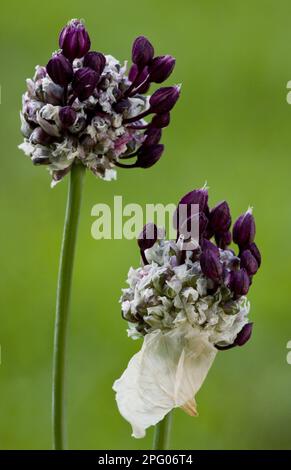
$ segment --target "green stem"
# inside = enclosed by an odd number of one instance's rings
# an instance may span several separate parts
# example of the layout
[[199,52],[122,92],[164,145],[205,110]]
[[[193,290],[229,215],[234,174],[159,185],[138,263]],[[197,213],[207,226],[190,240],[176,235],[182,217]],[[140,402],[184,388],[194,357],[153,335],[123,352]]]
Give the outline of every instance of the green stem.
[[167,450],[169,447],[170,435],[172,420],[172,412],[169,412],[160,423],[158,423],[155,427],[154,435],[153,448],[155,450]]
[[69,312],[74,258],[81,201],[83,182],[85,167],[80,164],[75,164],[71,168],[63,236],[60,259],[57,292],[56,312],[54,342],[53,381],[52,406],[53,412],[53,446],[55,450],[61,450],[66,448],[66,421],[65,414],[66,396],[65,392],[66,370],[66,346],[67,340],[68,318]]

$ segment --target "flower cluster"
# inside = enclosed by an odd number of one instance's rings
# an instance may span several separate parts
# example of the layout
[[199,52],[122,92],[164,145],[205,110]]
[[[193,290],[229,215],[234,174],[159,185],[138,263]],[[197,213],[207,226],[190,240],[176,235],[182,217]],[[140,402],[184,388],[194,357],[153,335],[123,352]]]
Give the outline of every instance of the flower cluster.
[[[170,55],[154,57],[153,45],[143,36],[136,38],[132,48],[132,65],[127,76],[126,63],[122,66],[114,57],[90,50],[91,43],[87,32],[82,22],[75,19],[69,22],[60,33],[59,42],[60,50],[54,53],[46,67],[37,66],[33,79],[27,79],[27,90],[23,97],[23,103],[21,115],[21,129],[25,141],[19,146],[31,159],[34,164],[47,165],[55,184],[66,175],[75,161],[83,164],[96,175],[106,180],[116,179],[115,167],[130,168],[148,168],[157,162],[163,153],[164,147],[160,142],[163,128],[167,127],[170,121],[170,112],[179,98],[180,86],[158,88],[151,96],[146,95],[152,83],[162,83],[169,77],[175,65],[175,59]],[[134,158],[133,164],[125,164],[123,159],[127,160]],[[143,119],[153,114],[150,123]]]
[[[208,203],[208,192],[206,188],[192,191],[183,197],[179,203],[175,217],[178,233],[176,241],[167,241],[154,224],[147,224],[138,239],[143,265],[136,269],[131,268],[128,275],[129,287],[123,290],[121,301],[123,318],[129,322],[129,336],[135,338],[144,337],[143,349],[131,360],[126,371],[114,386],[120,413],[132,424],[135,437],[142,437],[147,426],[158,423],[172,407],[182,406],[191,416],[196,414],[195,402],[193,398],[203,382],[218,350],[222,350],[245,344],[251,336],[253,324],[248,321],[249,303],[246,295],[261,262],[260,252],[254,242],[255,232],[255,221],[250,209],[238,218],[231,233],[231,214],[226,200],[210,210]],[[189,226],[193,217],[199,224],[199,237],[189,250],[179,223],[179,208],[185,204],[190,217],[185,219]],[[199,205],[199,214],[190,215],[190,209],[193,204]],[[229,246],[233,240],[238,246],[237,255]]]

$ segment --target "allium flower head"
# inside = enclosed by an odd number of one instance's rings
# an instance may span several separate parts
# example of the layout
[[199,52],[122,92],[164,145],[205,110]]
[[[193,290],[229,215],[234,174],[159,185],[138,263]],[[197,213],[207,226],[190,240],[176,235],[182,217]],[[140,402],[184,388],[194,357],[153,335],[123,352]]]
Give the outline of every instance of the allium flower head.
[[[152,83],[161,83],[167,79],[172,72],[175,64],[175,59],[168,55],[155,57],[153,47],[147,38],[140,36],[134,41],[132,49],[132,65],[127,74],[127,64],[122,65],[114,57],[95,51],[90,51],[91,41],[83,23],[79,20],[73,19],[61,31],[59,39],[60,50],[54,53],[45,67],[37,65],[34,77],[27,80],[27,90],[23,97],[21,116],[21,130],[25,141],[19,146],[31,159],[33,163],[47,165],[55,184],[67,174],[74,162],[82,163],[96,175],[106,180],[116,179],[116,167],[127,168],[148,168],[156,163],[162,155],[164,148],[160,143],[163,128],[168,127],[170,120],[170,112],[179,98],[180,86],[164,87],[157,90],[151,95],[146,95]],[[150,123],[144,119],[151,115]]]
[[[175,226],[179,235],[176,241],[169,241],[154,224],[146,224],[138,240],[143,265],[129,270],[127,282],[129,287],[123,290],[121,301],[123,318],[129,323],[128,335],[133,338],[144,338],[142,349],[130,361],[126,370],[114,385],[118,407],[124,418],[131,423],[134,437],[143,437],[147,427],[157,424],[172,408],[181,407],[189,414],[193,416],[197,414],[195,396],[203,383],[218,351],[244,345],[250,339],[253,324],[248,320],[250,306],[246,295],[249,289],[253,275],[257,272],[260,262],[260,253],[253,241],[253,224],[248,221],[249,216],[242,215],[235,224],[236,238],[251,241],[250,245],[239,246],[236,253],[228,247],[232,239],[228,236],[231,223],[231,217],[228,204],[224,201],[211,210],[208,204],[208,192],[205,187],[186,194],[180,201],[179,206],[186,203],[188,212],[191,204],[199,204],[200,217],[196,219],[200,225],[203,218],[203,229],[200,233],[199,243],[188,249],[178,227],[179,219],[175,213]],[[246,234],[246,219],[252,236]],[[220,240],[224,240],[224,247],[220,247]]]

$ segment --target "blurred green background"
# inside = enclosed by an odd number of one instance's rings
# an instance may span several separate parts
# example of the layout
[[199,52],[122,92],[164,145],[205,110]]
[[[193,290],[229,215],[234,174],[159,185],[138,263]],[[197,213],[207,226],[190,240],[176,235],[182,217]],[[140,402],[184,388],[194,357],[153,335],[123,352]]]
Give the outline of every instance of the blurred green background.
[[31,0],[27,2],[13,1],[2,3],[0,21],[1,47],[1,160],[0,211],[1,219],[0,340],[2,352],[0,371],[0,448],[5,449],[40,449],[51,447],[51,377],[54,312],[58,263],[68,180],[51,190],[49,176],[43,168],[35,168],[16,146],[22,141],[19,129],[19,111],[26,78],[32,76],[35,64],[45,64],[57,45],[58,32],[65,22],[72,17],[85,18],[94,49],[109,53],[122,60],[129,58],[133,39],[140,34],[147,35],[154,44],[158,54],[171,53],[178,59],[171,83],[183,83],[181,98],[172,115],[172,123],[164,133],[166,152],[160,163],[148,170],[118,171],[118,181],[109,183],[96,179],[88,173],[86,178],[75,270],[69,348],[69,427],[70,447],[78,449],[143,449],[151,447],[152,428],[143,440],[132,440],[130,426],[119,415],[111,387],[141,343],[127,339],[126,324],[121,318],[118,301],[129,267],[140,263],[135,241],[94,241],[91,236],[91,207],[99,201],[113,206],[113,195],[122,195],[125,203],[175,203],[185,192],[209,182],[211,204],[227,198],[235,218],[251,204],[257,221],[257,242],[263,253],[263,264],[249,295],[252,305],[251,315],[255,325],[252,341],[245,347],[219,354],[197,398],[200,416],[194,420],[179,410],[175,411],[172,449],[279,449],[291,447],[291,365],[287,365],[287,343],[291,338],[290,285],[291,265],[290,240],[291,108],[286,102],[286,85],[291,76],[291,3],[287,0],[220,0],[183,0],[176,2],[150,0],[141,3],[131,0],[119,2],[70,0],[42,2]]

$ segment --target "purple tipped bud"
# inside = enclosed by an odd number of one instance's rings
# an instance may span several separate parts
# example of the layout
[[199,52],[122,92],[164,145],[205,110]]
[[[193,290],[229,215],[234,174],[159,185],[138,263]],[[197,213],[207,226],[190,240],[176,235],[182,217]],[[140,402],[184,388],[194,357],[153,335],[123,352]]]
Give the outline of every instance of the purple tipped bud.
[[68,85],[71,81],[73,77],[73,70],[72,65],[68,59],[61,53],[58,53],[53,55],[53,56],[48,63],[46,67],[47,72],[50,77],[53,81],[55,83],[59,85],[64,86]]
[[162,114],[158,114],[153,117],[151,124],[153,127],[160,128],[164,128],[168,126],[170,122],[170,113],[169,112]]
[[162,133],[161,129],[150,127],[146,133],[146,138],[144,142],[143,141],[143,146],[150,146],[158,144],[161,139]]
[[147,223],[143,228],[142,232],[139,234],[138,241],[139,248],[143,251],[150,248],[154,245],[157,240],[158,235],[158,231],[157,226],[153,223]]
[[260,267],[261,263],[261,254],[256,244],[255,243],[251,243],[248,247],[252,254],[255,258],[258,264],[258,267]]
[[238,346],[242,346],[247,343],[251,336],[252,335],[253,323],[247,323],[238,334],[234,342],[234,345]]
[[104,69],[106,64],[106,60],[105,56],[101,53],[100,52],[90,51],[85,55],[83,63],[84,67],[88,67],[95,71],[99,76],[101,75]]
[[138,66],[136,64],[132,64],[132,65],[129,71],[128,78],[130,82],[134,82],[136,79],[138,75],[139,71]]
[[209,250],[213,252],[218,258],[219,254],[219,250],[218,247],[208,240],[204,238],[203,238],[201,242],[201,248],[203,252],[207,250]]
[[80,20],[73,19],[63,28],[60,34],[59,39],[59,43],[60,47],[63,51],[63,53],[68,59],[72,61],[76,58],[80,58],[84,56],[89,51],[91,43],[89,36],[83,24]]
[[215,233],[221,233],[226,232],[228,231],[231,224],[231,219],[230,210],[228,205],[226,201],[223,201],[211,210],[209,215],[211,228],[212,228]]
[[85,67],[77,70],[75,74],[73,79],[72,86],[74,92],[78,97],[80,101],[83,101],[90,97],[97,85],[99,79],[99,75],[89,67]]
[[135,166],[143,168],[148,168],[154,165],[160,158],[161,157],[164,150],[164,145],[160,144],[156,145],[154,145],[145,147],[141,147],[138,152],[137,159]]
[[76,120],[77,116],[77,114],[75,110],[69,106],[64,106],[66,107],[62,107],[59,112],[59,117],[62,124],[64,128],[68,128],[72,126]]
[[182,198],[179,203],[180,204],[188,204],[186,205],[194,204],[198,204],[200,212],[205,212],[207,208],[208,204],[208,191],[205,187],[200,189],[191,191],[184,196]]
[[148,80],[147,79],[149,75],[148,68],[149,67],[145,66],[142,71],[142,72],[138,74],[138,76],[135,80],[135,88],[138,88],[137,92],[140,94],[144,94],[145,93],[149,90],[150,86],[150,81]]
[[162,114],[169,112],[173,108],[177,101],[180,95],[180,86],[174,86],[172,87],[165,87],[161,88],[154,92],[150,99],[150,108],[153,113]]
[[247,323],[238,334],[233,344],[227,345],[228,346],[223,346],[215,345],[215,347],[219,350],[226,350],[234,348],[236,346],[242,346],[247,343],[251,336],[252,335],[253,323]]
[[208,219],[204,213],[203,212],[199,212],[199,234],[200,240],[202,236],[203,237],[208,225]]
[[243,251],[240,257],[241,261],[240,263],[241,267],[245,269],[249,275],[253,275],[257,272],[259,267],[256,259],[253,255],[249,249]]
[[223,266],[220,260],[218,255],[214,251],[213,249],[205,249],[207,250],[203,251],[200,257],[200,261],[201,269],[203,273],[206,277],[211,279],[216,282],[220,282],[223,272]]
[[230,231],[228,231],[226,232],[220,233],[215,235],[215,240],[217,244],[218,247],[224,250],[230,245],[232,240],[232,236]]
[[205,187],[200,189],[191,191],[182,197],[178,204],[178,206],[174,214],[173,222],[174,228],[178,229],[183,222],[184,221],[180,221],[180,205],[187,205],[187,212],[188,220],[191,220],[192,216],[192,209],[191,205],[199,204],[199,231],[200,237],[204,234],[206,229],[208,225],[208,220],[205,214],[208,208],[208,191]]
[[132,47],[132,62],[137,65],[140,69],[144,67],[146,65],[153,59],[154,53],[154,49],[152,45],[147,38],[143,36],[138,36],[135,40]]
[[233,241],[241,247],[244,247],[251,244],[254,240],[256,229],[255,225],[255,221],[251,211],[247,211],[247,212],[239,217],[235,223],[233,229]]
[[229,284],[229,285],[230,290],[236,295],[234,296],[239,296],[246,295],[249,289],[250,283],[250,281],[247,273],[245,269],[237,269],[239,270],[231,271],[230,275]]
[[152,61],[149,67],[150,78],[151,82],[157,83],[161,83],[163,82],[169,77],[173,70],[175,66],[175,62],[176,62],[175,58],[169,55],[167,55],[163,56],[155,57]]
[[32,144],[37,144],[44,145],[44,146],[48,145],[53,142],[53,137],[47,134],[41,127],[36,127],[38,128],[35,128],[30,136],[30,142],[34,143]]

